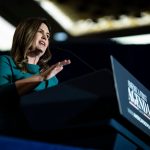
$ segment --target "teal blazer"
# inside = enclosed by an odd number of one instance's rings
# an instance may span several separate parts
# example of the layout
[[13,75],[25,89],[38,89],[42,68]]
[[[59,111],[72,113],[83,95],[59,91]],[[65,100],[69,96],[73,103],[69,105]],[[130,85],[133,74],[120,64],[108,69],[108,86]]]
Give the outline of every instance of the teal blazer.
[[[0,86],[4,85],[13,84],[14,84],[15,81],[26,78],[31,77],[33,75],[39,74],[40,72],[40,67],[39,65],[31,64],[27,64],[27,67],[30,73],[24,72],[19,69],[14,62],[14,61],[11,56],[5,55],[1,55],[0,58]],[[54,77],[48,80],[40,82],[35,89],[32,90],[34,91],[39,91],[47,88],[52,87],[58,84],[58,80],[55,75]]]

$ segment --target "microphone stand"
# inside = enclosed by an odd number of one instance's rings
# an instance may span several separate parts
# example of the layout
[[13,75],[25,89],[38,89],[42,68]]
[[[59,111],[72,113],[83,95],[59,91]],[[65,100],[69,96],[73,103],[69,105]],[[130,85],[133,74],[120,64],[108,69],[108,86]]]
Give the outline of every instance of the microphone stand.
[[94,73],[96,70],[96,69],[85,61],[86,60],[81,59],[79,56],[72,52],[72,51],[60,48],[56,47],[55,48],[57,49],[61,51],[62,51],[66,52],[70,54],[76,58],[85,65],[89,68],[90,68],[90,71],[91,69]]

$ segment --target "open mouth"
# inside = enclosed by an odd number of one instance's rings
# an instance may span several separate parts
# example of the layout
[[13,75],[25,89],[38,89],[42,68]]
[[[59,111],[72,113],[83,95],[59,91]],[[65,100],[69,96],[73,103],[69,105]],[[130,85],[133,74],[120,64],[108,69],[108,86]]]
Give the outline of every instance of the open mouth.
[[46,43],[43,41],[39,41],[39,44],[45,46],[46,46]]

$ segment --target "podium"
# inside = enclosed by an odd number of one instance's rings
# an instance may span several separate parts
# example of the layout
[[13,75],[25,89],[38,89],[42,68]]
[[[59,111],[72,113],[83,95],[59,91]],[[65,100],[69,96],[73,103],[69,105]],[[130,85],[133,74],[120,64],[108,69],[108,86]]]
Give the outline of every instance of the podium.
[[33,130],[43,130],[48,131],[56,129],[65,128],[76,125],[93,122],[96,120],[100,120],[104,119],[109,118],[118,111],[113,80],[112,77],[112,73],[108,70],[100,70],[80,77],[63,83],[54,87],[38,92],[26,95],[21,98],[21,107],[28,121],[29,127]]
[[[98,71],[93,72],[71,80],[62,83],[57,86],[43,90],[43,91],[32,93],[21,97],[20,106],[26,120],[30,134],[28,137],[44,141],[87,148],[106,149],[113,149],[117,150],[122,149],[130,149],[135,150],[139,148],[146,149],[148,150],[150,147],[149,142],[149,138],[142,130],[142,128],[139,128],[133,123],[135,118],[133,120],[126,117],[124,115],[121,111],[118,93],[121,89],[122,96],[124,101],[128,100],[125,90],[126,88],[126,80],[129,78],[134,80],[134,84],[138,82],[133,78],[129,77],[132,76],[115,61],[117,68],[122,70],[115,70],[117,74],[113,74],[109,70],[105,69]],[[122,88],[121,83],[123,83],[125,88]],[[126,110],[125,105],[125,104],[122,108]],[[113,72],[115,67],[113,63]],[[142,86],[138,83],[138,87]],[[119,77],[116,79],[117,75]],[[117,89],[119,86],[119,90]]]

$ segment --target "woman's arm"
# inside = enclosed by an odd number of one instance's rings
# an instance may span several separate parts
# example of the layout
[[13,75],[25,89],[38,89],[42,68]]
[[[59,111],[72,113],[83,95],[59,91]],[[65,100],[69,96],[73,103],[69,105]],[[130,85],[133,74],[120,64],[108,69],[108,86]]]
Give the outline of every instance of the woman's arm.
[[70,60],[65,60],[60,62],[59,62],[53,65],[48,69],[38,75],[35,75],[31,77],[19,80],[15,82],[16,87],[19,95],[22,95],[26,93],[31,91],[33,89],[41,82],[49,79],[55,76],[61,71],[63,70],[63,66],[66,65],[70,64],[71,63]]
[[19,95],[21,96],[31,91],[39,84],[43,81],[47,80],[51,78],[61,71],[63,69],[62,66],[56,66],[54,67],[52,69],[52,67],[38,75],[34,75],[30,77],[23,79],[18,80],[15,82],[16,88],[18,92]]
[[40,82],[44,81],[44,78],[40,75],[36,75],[23,79],[17,80],[15,83],[18,94],[21,96],[33,90]]
[[[27,93],[31,91],[38,86],[41,82],[49,79],[53,77],[57,74],[63,69],[63,65],[70,64],[70,60],[65,60],[63,61],[62,61],[53,65],[48,69],[43,72],[42,72],[38,75],[34,75],[30,77],[22,79],[15,81],[15,85],[18,93],[20,96]],[[0,59],[0,86],[6,85],[11,83],[13,82],[12,78],[13,74],[12,73],[10,64],[9,59],[9,58],[5,56],[1,56]]]

